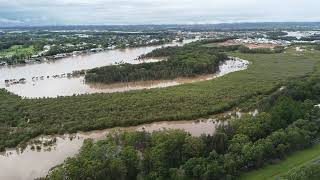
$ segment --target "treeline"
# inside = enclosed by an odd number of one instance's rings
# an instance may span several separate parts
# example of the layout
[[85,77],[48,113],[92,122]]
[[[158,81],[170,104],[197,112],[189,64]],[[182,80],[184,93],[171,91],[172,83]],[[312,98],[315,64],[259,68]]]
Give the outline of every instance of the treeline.
[[270,31],[265,34],[269,36],[269,37],[280,36],[284,36],[288,35],[288,33],[283,31]]
[[231,39],[235,39],[233,38],[223,38],[221,39],[208,39],[196,41],[189,44],[187,44],[183,46],[165,47],[157,49],[154,50],[149,53],[143,55],[138,58],[140,59],[149,58],[164,57],[168,57],[173,56],[178,53],[182,53],[187,52],[192,53],[196,48],[204,51],[217,52],[223,52],[236,51],[239,49],[240,45],[222,46],[217,46],[213,48],[211,47],[207,47],[204,45],[215,43],[224,42]]
[[149,53],[140,56],[139,59],[149,58],[160,57],[167,57],[174,56],[176,52],[180,51],[186,48],[189,45],[186,45],[183,47],[176,46],[172,47],[165,47],[157,49],[154,50]]
[[286,32],[270,32],[268,33],[267,34],[269,39],[277,40],[294,41],[307,41],[309,42],[316,41],[320,40],[320,35],[318,34],[313,35],[309,36],[303,37],[298,38],[293,36],[285,36],[288,35]]
[[189,77],[204,74],[208,74],[215,73],[219,67],[219,63],[227,59],[227,55],[196,46],[188,46],[184,47],[173,47],[160,49],[151,53],[152,55],[147,56],[167,57],[167,60],[162,61],[158,62],[137,64],[124,64],[108,66],[93,69],[88,71],[84,79],[88,82],[113,83],[118,82],[124,82],[141,81],[150,80],[171,79],[179,77]]
[[26,34],[4,34],[6,35],[1,35],[0,42],[0,51],[3,50],[8,49],[13,46],[16,45],[23,45],[27,46],[31,45],[30,42],[30,40],[31,36]]
[[291,36],[287,36],[288,34],[287,32],[281,31],[272,31],[265,33],[267,34],[269,39],[275,40],[279,40],[290,41],[298,40],[298,38]]
[[97,48],[99,47],[95,44],[84,44],[86,45],[76,46],[71,46],[59,45],[55,45],[51,46],[49,50],[45,53],[45,56],[51,56],[64,53],[71,53],[75,51],[79,51],[88,50],[95,48]]
[[301,39],[299,40],[304,41],[316,41],[320,40],[320,35],[318,34],[314,34],[314,35],[306,37],[301,37]]
[[249,116],[231,122],[225,126],[221,126],[214,135],[203,135],[199,137],[193,137],[188,133],[178,130],[163,131],[151,133],[143,132],[131,132],[110,134],[106,139],[98,142],[86,141],[80,152],[76,157],[66,160],[64,164],[50,173],[46,179],[152,179],[232,179],[236,179],[241,172],[249,171],[262,167],[271,161],[283,159],[292,152],[310,147],[319,134],[320,124],[319,120],[320,114],[320,108],[313,106],[319,97],[319,93],[315,95],[309,94],[314,88],[315,79],[305,81],[308,83],[292,83],[293,87],[284,91],[267,111],[255,117]]

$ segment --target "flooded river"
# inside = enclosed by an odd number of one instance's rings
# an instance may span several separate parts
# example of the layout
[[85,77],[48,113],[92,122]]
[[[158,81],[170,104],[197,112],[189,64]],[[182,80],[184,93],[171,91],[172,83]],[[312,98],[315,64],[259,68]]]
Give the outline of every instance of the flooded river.
[[[218,126],[224,123],[211,119],[207,120],[197,121],[183,121],[161,122],[126,128],[116,128],[99,131],[94,131],[86,133],[79,133],[70,135],[54,136],[43,136],[34,140],[41,140],[37,143],[28,145],[21,153],[21,149],[9,149],[0,155],[0,179],[13,180],[30,180],[38,177],[42,177],[46,175],[50,169],[62,163],[66,158],[71,157],[78,153],[85,139],[92,139],[97,140],[102,139],[109,133],[115,131],[144,131],[151,132],[166,129],[181,129],[190,133],[194,136],[199,136],[202,134],[213,134]],[[55,139],[55,143],[51,146],[44,146],[43,142]]]
[[[191,39],[183,41],[182,43],[176,42],[159,46],[152,46],[133,48],[110,50],[104,51],[99,53],[69,57],[53,61],[48,61],[41,63],[30,64],[0,67],[0,88],[5,88],[12,92],[22,96],[28,97],[29,90],[36,91],[37,94],[47,90],[51,92],[60,87],[62,90],[56,90],[55,93],[48,93],[47,96],[50,97],[69,95],[70,94],[63,94],[64,91],[75,90],[81,88],[82,79],[74,79],[69,81],[64,79],[60,81],[59,79],[53,79],[52,76],[70,73],[74,71],[90,69],[114,64],[118,62],[122,62],[134,64],[141,62],[136,59],[140,56],[150,52],[155,49],[168,46],[181,46],[199,39]],[[19,80],[23,78],[27,79],[25,84],[19,84],[15,87],[11,86],[7,87],[4,80],[13,79]],[[67,86],[74,86],[67,90],[63,90],[65,83],[71,84]],[[32,77],[45,77],[38,81],[34,81]],[[70,95],[79,93],[76,90]],[[27,86],[36,86],[34,89]],[[30,97],[35,97],[31,93]],[[39,97],[43,97],[43,95],[39,95]],[[47,81],[45,82],[39,82],[41,81]]]
[[[219,66],[220,71],[215,74],[200,76],[193,78],[180,78],[172,80],[164,80],[122,83],[118,83],[109,85],[101,84],[88,84],[84,82],[84,76],[72,77],[69,75],[74,71],[85,70],[103,66],[115,64],[120,61],[133,64],[142,63],[137,58],[142,55],[164,46],[180,46],[194,41],[198,39],[193,39],[191,40],[187,40],[182,43],[175,42],[161,46],[155,46],[134,48],[110,50],[94,54],[63,58],[59,60],[33,64],[0,67],[0,88],[4,88],[13,93],[25,98],[57,97],[58,96],[69,96],[82,94],[101,93],[106,93],[123,92],[133,90],[137,90],[168,87],[186,83],[208,80],[225,75],[229,73],[246,69],[249,63],[248,61],[234,58],[223,63]],[[5,83],[6,80],[14,80],[24,79],[22,83]],[[159,61],[159,59],[148,59],[147,62]]]
[[23,97],[31,98],[44,97],[70,96],[76,94],[106,93],[123,92],[133,90],[138,90],[156,88],[160,88],[195,82],[208,80],[225,75],[229,73],[246,69],[249,63],[248,61],[242,60],[237,58],[233,58],[235,59],[228,60],[220,64],[219,68],[219,72],[215,74],[205,75],[192,78],[179,78],[172,80],[163,80],[145,81],[125,83],[105,84],[85,84],[83,76],[78,77],[66,78],[68,77],[58,78],[44,77],[44,79],[35,81],[28,82],[21,84],[17,84],[6,86],[6,89],[10,91]]
[[[102,93],[122,92],[126,91],[143,89],[158,88],[213,79],[236,71],[244,70],[250,65],[248,61],[237,58],[230,57],[230,59],[220,64],[219,71],[215,74],[200,76],[193,78],[181,78],[165,81],[150,81],[127,83],[119,83],[110,85],[98,84],[88,84],[84,83],[84,77],[70,77],[68,78],[66,74],[78,70],[89,69],[114,64],[121,61],[128,63],[139,63],[136,58],[161,46],[133,48],[121,50],[111,50],[95,54],[64,58],[60,60],[34,64],[4,67],[0,67],[0,88],[5,88],[14,93],[26,98],[45,97],[68,96],[75,94]],[[45,136],[37,138],[38,144],[30,143],[24,150],[20,149],[8,149],[0,155],[0,179],[17,180],[27,180],[45,176],[50,169],[62,163],[66,158],[74,156],[79,151],[85,139],[91,139],[98,140],[103,138],[109,133],[113,131],[146,131],[150,132],[164,129],[182,129],[197,137],[203,134],[213,134],[220,122],[210,119],[211,120],[193,121],[161,122],[126,128],[116,128],[99,131],[94,131],[86,133],[79,133],[70,135],[54,136]],[[7,85],[3,82],[8,79],[20,79],[24,77],[26,82],[12,85]],[[195,40],[189,40],[182,43],[171,43],[164,46],[182,45]],[[54,140],[53,146],[44,146],[44,142]],[[54,75],[64,75],[63,77],[53,78]],[[41,77],[36,80],[32,77]]]

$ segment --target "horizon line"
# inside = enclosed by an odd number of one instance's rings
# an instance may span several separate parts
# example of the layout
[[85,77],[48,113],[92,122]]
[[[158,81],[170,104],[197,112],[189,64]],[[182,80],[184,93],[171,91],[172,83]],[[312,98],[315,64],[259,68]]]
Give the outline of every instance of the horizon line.
[[294,24],[305,23],[319,23],[320,25],[320,21],[266,21],[256,22],[248,21],[244,21],[242,22],[236,22],[216,23],[164,23],[154,24],[150,23],[142,24],[41,24],[25,24],[5,25],[1,25],[0,23],[0,28],[7,27],[5,28],[16,27],[50,27],[73,26],[171,26],[188,26],[215,25],[224,25],[243,24],[269,24],[274,23],[272,24],[290,23]]

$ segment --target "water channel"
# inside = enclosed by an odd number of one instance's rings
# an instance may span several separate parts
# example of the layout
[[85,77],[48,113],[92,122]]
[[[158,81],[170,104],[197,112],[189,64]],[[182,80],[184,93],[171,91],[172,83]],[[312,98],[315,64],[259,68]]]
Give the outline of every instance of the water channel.
[[[129,83],[119,83],[110,85],[98,84],[88,84],[84,83],[83,77],[65,77],[53,78],[53,76],[71,73],[76,70],[89,69],[114,64],[120,61],[128,63],[139,63],[136,58],[153,50],[162,46],[132,48],[121,50],[112,50],[99,53],[65,58],[60,60],[34,64],[0,67],[0,88],[5,88],[9,91],[26,98],[68,96],[75,94],[102,93],[109,93],[143,89],[159,88],[200,81],[209,80],[237,71],[245,70],[250,65],[248,61],[232,57],[228,60],[220,64],[219,71],[215,74],[200,76],[193,78],[180,78],[172,80],[161,81],[149,81]],[[8,149],[0,155],[0,179],[18,180],[27,179],[32,179],[45,176],[51,168],[61,164],[66,158],[74,156],[80,149],[85,139],[91,139],[98,140],[103,138],[109,133],[113,131],[144,131],[151,132],[164,129],[181,129],[186,131],[195,136],[199,136],[202,134],[212,134],[216,131],[217,126],[224,123],[213,119],[206,119],[208,120],[160,122],[138,126],[125,128],[116,128],[90,132],[73,134],[67,134],[59,136],[43,136],[36,138],[40,144],[31,143],[24,149],[18,148]],[[11,85],[4,84],[6,79],[20,79],[25,78],[27,82]],[[182,45],[195,40],[189,40],[182,43],[171,43],[164,46],[169,46]],[[42,143],[55,139],[54,145],[46,146]],[[34,77],[39,77],[36,81]]]

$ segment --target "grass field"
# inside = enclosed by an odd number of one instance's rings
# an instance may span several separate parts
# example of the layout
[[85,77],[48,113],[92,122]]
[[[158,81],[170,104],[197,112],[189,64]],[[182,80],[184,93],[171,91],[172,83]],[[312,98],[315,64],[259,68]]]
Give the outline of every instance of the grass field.
[[320,58],[320,51],[310,51],[298,54],[293,50],[289,50],[285,53],[277,54],[247,54],[235,53],[229,54],[251,61],[252,63],[247,70],[230,74],[220,78],[208,81],[182,85],[168,88],[128,92],[124,93],[83,95],[72,97],[64,97],[44,99],[20,99],[13,95],[9,95],[0,90],[0,126],[3,127],[0,132],[0,143],[4,146],[15,146],[18,142],[26,141],[40,134],[48,134],[68,132],[85,131],[108,128],[116,126],[128,126],[164,120],[183,120],[194,119],[211,115],[228,110],[242,102],[249,102],[246,104],[251,104],[265,96],[276,89],[289,78],[298,77],[313,72],[314,68],[319,66]]
[[289,171],[293,169],[307,164],[320,159],[320,146],[319,144],[307,150],[297,152],[290,155],[283,161],[277,164],[267,166],[262,169],[243,174],[240,178],[240,180],[271,180],[280,179],[281,176],[286,174]]
[[25,47],[19,45],[15,45],[8,49],[1,51],[0,52],[0,57],[4,57],[9,56],[9,57],[14,55],[21,56],[30,56],[36,53],[35,52],[35,51],[33,46]]

